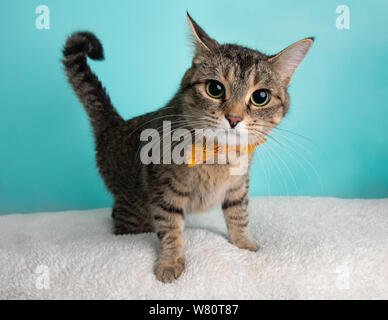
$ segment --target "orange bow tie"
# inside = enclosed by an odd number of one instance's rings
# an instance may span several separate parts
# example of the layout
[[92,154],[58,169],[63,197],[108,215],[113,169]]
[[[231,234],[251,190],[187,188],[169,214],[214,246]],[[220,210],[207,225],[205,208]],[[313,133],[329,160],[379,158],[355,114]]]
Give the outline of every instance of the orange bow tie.
[[267,140],[264,137],[262,140],[256,143],[247,145],[242,147],[238,145],[234,146],[227,146],[219,145],[215,143],[212,148],[205,145],[199,144],[193,144],[186,156],[188,165],[190,167],[203,163],[212,158],[217,154],[227,154],[231,151],[244,153],[249,154],[253,152],[257,146],[262,144]]

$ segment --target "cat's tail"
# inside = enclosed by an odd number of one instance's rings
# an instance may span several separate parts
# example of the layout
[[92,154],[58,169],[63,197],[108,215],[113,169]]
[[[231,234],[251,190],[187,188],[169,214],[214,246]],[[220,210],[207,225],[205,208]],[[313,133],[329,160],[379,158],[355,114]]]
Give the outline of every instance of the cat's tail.
[[123,120],[114,108],[106,91],[97,77],[90,68],[87,62],[87,57],[96,60],[104,60],[103,48],[100,42],[95,35],[89,32],[76,32],[70,36],[67,40],[63,50],[64,59],[62,61],[65,67],[66,74],[71,85],[84,107],[89,117],[96,135],[104,131],[108,127],[116,125],[123,121]]

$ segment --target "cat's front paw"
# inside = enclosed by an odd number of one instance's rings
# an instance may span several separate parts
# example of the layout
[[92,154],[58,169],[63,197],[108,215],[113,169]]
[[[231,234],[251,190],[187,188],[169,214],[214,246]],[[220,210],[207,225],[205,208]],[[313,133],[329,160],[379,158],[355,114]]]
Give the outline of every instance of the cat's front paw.
[[181,274],[184,269],[185,264],[185,260],[183,256],[180,256],[179,258],[173,261],[156,261],[154,267],[154,273],[157,279],[158,280],[165,283],[169,283],[178,278]]
[[243,240],[233,241],[232,243],[236,246],[241,249],[245,249],[256,252],[257,251],[260,249],[260,246],[253,241],[249,239],[245,239]]

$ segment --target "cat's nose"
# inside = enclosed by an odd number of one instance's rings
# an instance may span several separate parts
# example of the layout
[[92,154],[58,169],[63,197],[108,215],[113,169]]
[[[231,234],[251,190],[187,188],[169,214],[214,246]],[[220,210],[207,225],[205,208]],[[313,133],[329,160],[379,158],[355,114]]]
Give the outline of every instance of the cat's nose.
[[243,120],[241,116],[232,115],[230,114],[226,114],[225,116],[229,123],[232,129],[236,127],[238,123],[242,121]]

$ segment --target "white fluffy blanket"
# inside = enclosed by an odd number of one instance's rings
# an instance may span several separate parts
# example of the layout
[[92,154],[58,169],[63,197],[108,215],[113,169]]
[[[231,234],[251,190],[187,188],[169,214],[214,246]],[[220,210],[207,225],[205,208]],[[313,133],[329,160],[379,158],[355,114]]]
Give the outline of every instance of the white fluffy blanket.
[[388,299],[388,199],[374,200],[346,200],[330,198],[311,198],[307,197],[275,198],[252,198],[250,205],[250,225],[252,236],[261,246],[261,250],[255,253],[239,249],[229,243],[226,237],[226,230],[221,211],[217,209],[204,214],[190,215],[186,218],[184,237],[184,252],[186,259],[186,269],[178,280],[171,284],[164,284],[157,281],[152,272],[152,266],[156,256],[157,243],[155,234],[113,236],[110,209],[0,216],[0,298],[5,299],[243,299]]

